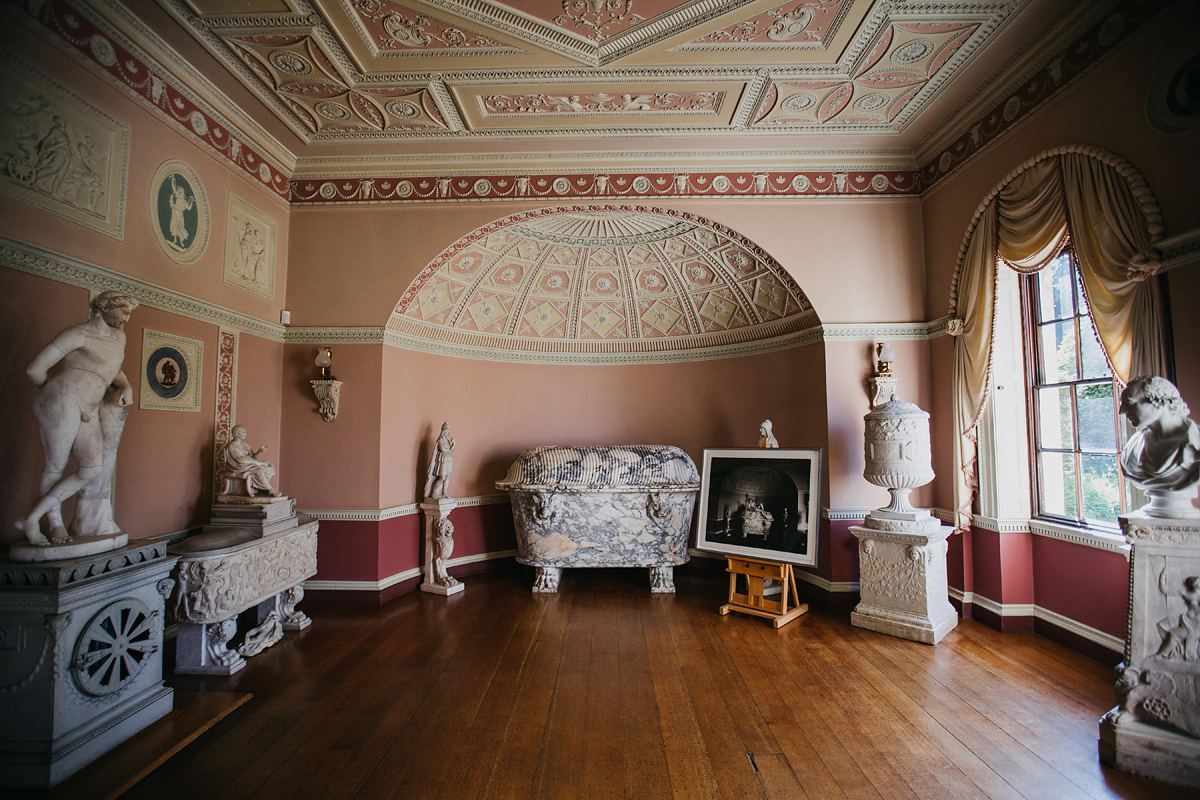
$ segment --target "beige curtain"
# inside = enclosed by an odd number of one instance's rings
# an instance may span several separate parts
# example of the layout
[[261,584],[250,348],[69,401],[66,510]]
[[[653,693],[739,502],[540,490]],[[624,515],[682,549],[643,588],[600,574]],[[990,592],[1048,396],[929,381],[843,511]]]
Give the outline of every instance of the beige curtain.
[[1160,269],[1151,243],[1162,234],[1161,219],[1148,189],[1128,164],[1103,151],[1075,146],[1053,150],[1028,162],[1009,175],[984,203],[964,246],[952,292],[950,333],[955,336],[954,382],[956,527],[960,532],[969,526],[976,479],[976,429],[990,395],[996,283],[999,258],[1020,272],[1036,272],[1061,252],[1068,241],[1072,241],[1095,324],[1116,377],[1125,383],[1134,375],[1163,374],[1165,360],[1157,295],[1153,282],[1145,280]]

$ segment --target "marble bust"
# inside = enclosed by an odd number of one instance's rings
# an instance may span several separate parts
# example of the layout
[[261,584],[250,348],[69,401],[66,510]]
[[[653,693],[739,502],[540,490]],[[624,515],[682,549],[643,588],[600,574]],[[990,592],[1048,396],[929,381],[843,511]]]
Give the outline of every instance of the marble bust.
[[[248,433],[244,425],[236,425],[232,428],[230,440],[223,450],[225,464],[222,474],[225,486],[221,494],[254,497],[261,494],[272,498],[281,496],[279,492],[272,487],[270,480],[275,476],[275,467],[271,463],[261,460],[257,457],[266,449],[265,445],[254,451],[245,441]],[[243,488],[244,492],[234,491],[235,488]]]
[[1187,498],[1195,496],[1200,477],[1200,428],[1188,418],[1189,410],[1173,384],[1159,376],[1133,378],[1122,393],[1120,409],[1135,429],[1121,451],[1120,463],[1124,476],[1151,496],[1151,503],[1141,510],[1152,516],[1170,516],[1172,512],[1193,516],[1198,515]]
[[450,435],[451,431],[449,423],[445,422],[441,427],[440,433],[434,444],[434,451],[429,464],[424,492],[425,498],[445,498],[449,478],[452,472],[453,464],[452,460],[455,441]]
[[779,448],[779,443],[773,433],[773,425],[770,419],[764,421],[760,424],[759,433],[759,447],[773,449]]
[[[122,370],[126,340],[124,326],[139,302],[124,292],[108,291],[99,294],[90,304],[91,317],[87,322],[66,328],[33,358],[25,372],[39,388],[33,407],[45,456],[45,464],[40,485],[41,497],[27,515],[15,523],[30,544],[41,547],[65,544],[71,541],[63,519],[61,503],[81,491],[71,532],[84,537],[109,536],[120,532],[113,519],[109,487],[115,466],[116,452],[133,395],[132,386]],[[73,453],[78,465],[74,473],[63,475]],[[47,522],[49,538],[40,530],[43,518]],[[48,370],[61,363],[61,369],[51,378]]]

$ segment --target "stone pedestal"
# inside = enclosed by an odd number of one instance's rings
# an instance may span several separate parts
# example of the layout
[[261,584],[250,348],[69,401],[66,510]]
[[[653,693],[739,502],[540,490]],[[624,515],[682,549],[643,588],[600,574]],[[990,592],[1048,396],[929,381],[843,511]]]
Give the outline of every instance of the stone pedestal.
[[171,711],[174,693],[162,681],[162,638],[164,623],[164,600],[173,583],[168,576],[177,558],[168,555],[166,543],[144,541],[101,555],[49,563],[0,562],[0,786],[48,789]]
[[[302,582],[316,573],[317,536],[318,522],[302,516],[286,530],[261,536],[256,529],[211,527],[171,548],[179,558],[172,606],[177,625],[176,672],[184,674],[229,675],[245,667],[245,660],[280,640],[285,630],[301,630],[312,621],[294,606],[303,597]],[[257,626],[245,634],[244,643],[235,651],[228,646],[237,634],[237,615],[248,609],[257,608]]]
[[425,520],[425,538],[424,579],[419,588],[425,592],[446,596],[464,591],[465,586],[462,582],[447,575],[440,580],[436,568],[435,560],[438,556],[439,548],[436,541],[436,526],[439,519],[447,520],[452,510],[457,507],[457,500],[450,498],[427,498],[420,504]]
[[[851,622],[855,626],[927,644],[935,644],[957,626],[958,614],[949,602],[946,564],[947,538],[954,530],[931,517],[925,521],[892,521],[874,518],[879,512],[872,512],[863,526],[853,526],[849,529],[859,541],[861,601],[852,613]],[[907,527],[917,527],[916,531],[902,530]]]
[[1138,512],[1119,519],[1127,541],[1132,545],[1128,619],[1124,658],[1116,688],[1118,705],[1100,720],[1099,751],[1102,762],[1116,769],[1200,788],[1200,518],[1165,519]]
[[218,495],[216,502],[210,506],[211,516],[210,527],[234,527],[243,528],[254,532],[261,537],[284,531],[296,527],[295,499],[286,497],[245,497],[233,495]]

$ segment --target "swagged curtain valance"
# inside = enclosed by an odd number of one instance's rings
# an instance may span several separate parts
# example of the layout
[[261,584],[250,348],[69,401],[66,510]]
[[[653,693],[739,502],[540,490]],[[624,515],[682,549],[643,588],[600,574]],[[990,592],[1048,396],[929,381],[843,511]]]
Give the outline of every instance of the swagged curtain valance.
[[1081,145],[1064,145],[1035,156],[1010,173],[981,204],[969,228],[951,286],[949,333],[954,336],[955,487],[956,527],[960,532],[969,526],[976,475],[976,430],[990,396],[995,302],[1000,258],[1019,273],[1034,273],[1059,254],[1069,241],[1073,247],[1093,320],[1115,377],[1124,384],[1136,375],[1165,374],[1165,355],[1157,290],[1152,277],[1162,268],[1152,244],[1163,234],[1161,213],[1149,188],[1131,164],[1105,150]]

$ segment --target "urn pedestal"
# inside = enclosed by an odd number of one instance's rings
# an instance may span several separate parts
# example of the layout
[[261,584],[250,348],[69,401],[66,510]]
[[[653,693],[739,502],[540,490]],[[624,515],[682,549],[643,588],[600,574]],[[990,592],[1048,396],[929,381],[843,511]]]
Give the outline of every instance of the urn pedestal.
[[928,414],[915,405],[892,398],[865,415],[865,477],[870,483],[890,489],[891,502],[887,507],[870,512],[863,525],[849,528],[859,542],[861,600],[851,616],[852,625],[928,644],[935,644],[957,625],[958,615],[949,601],[946,564],[947,538],[952,532],[925,509],[914,508],[907,499],[912,490],[933,480]]
[[1165,519],[1138,512],[1119,519],[1127,541],[1132,545],[1130,571],[1129,606],[1124,658],[1116,688],[1118,704],[1101,719],[1099,729],[1099,753],[1102,762],[1115,769],[1200,788],[1200,519]]
[[177,559],[168,555],[166,542],[140,542],[118,550],[65,561],[29,563],[0,562],[0,786],[47,790],[172,710],[174,691],[163,684],[162,653],[165,595],[170,593],[173,582],[168,576]]

